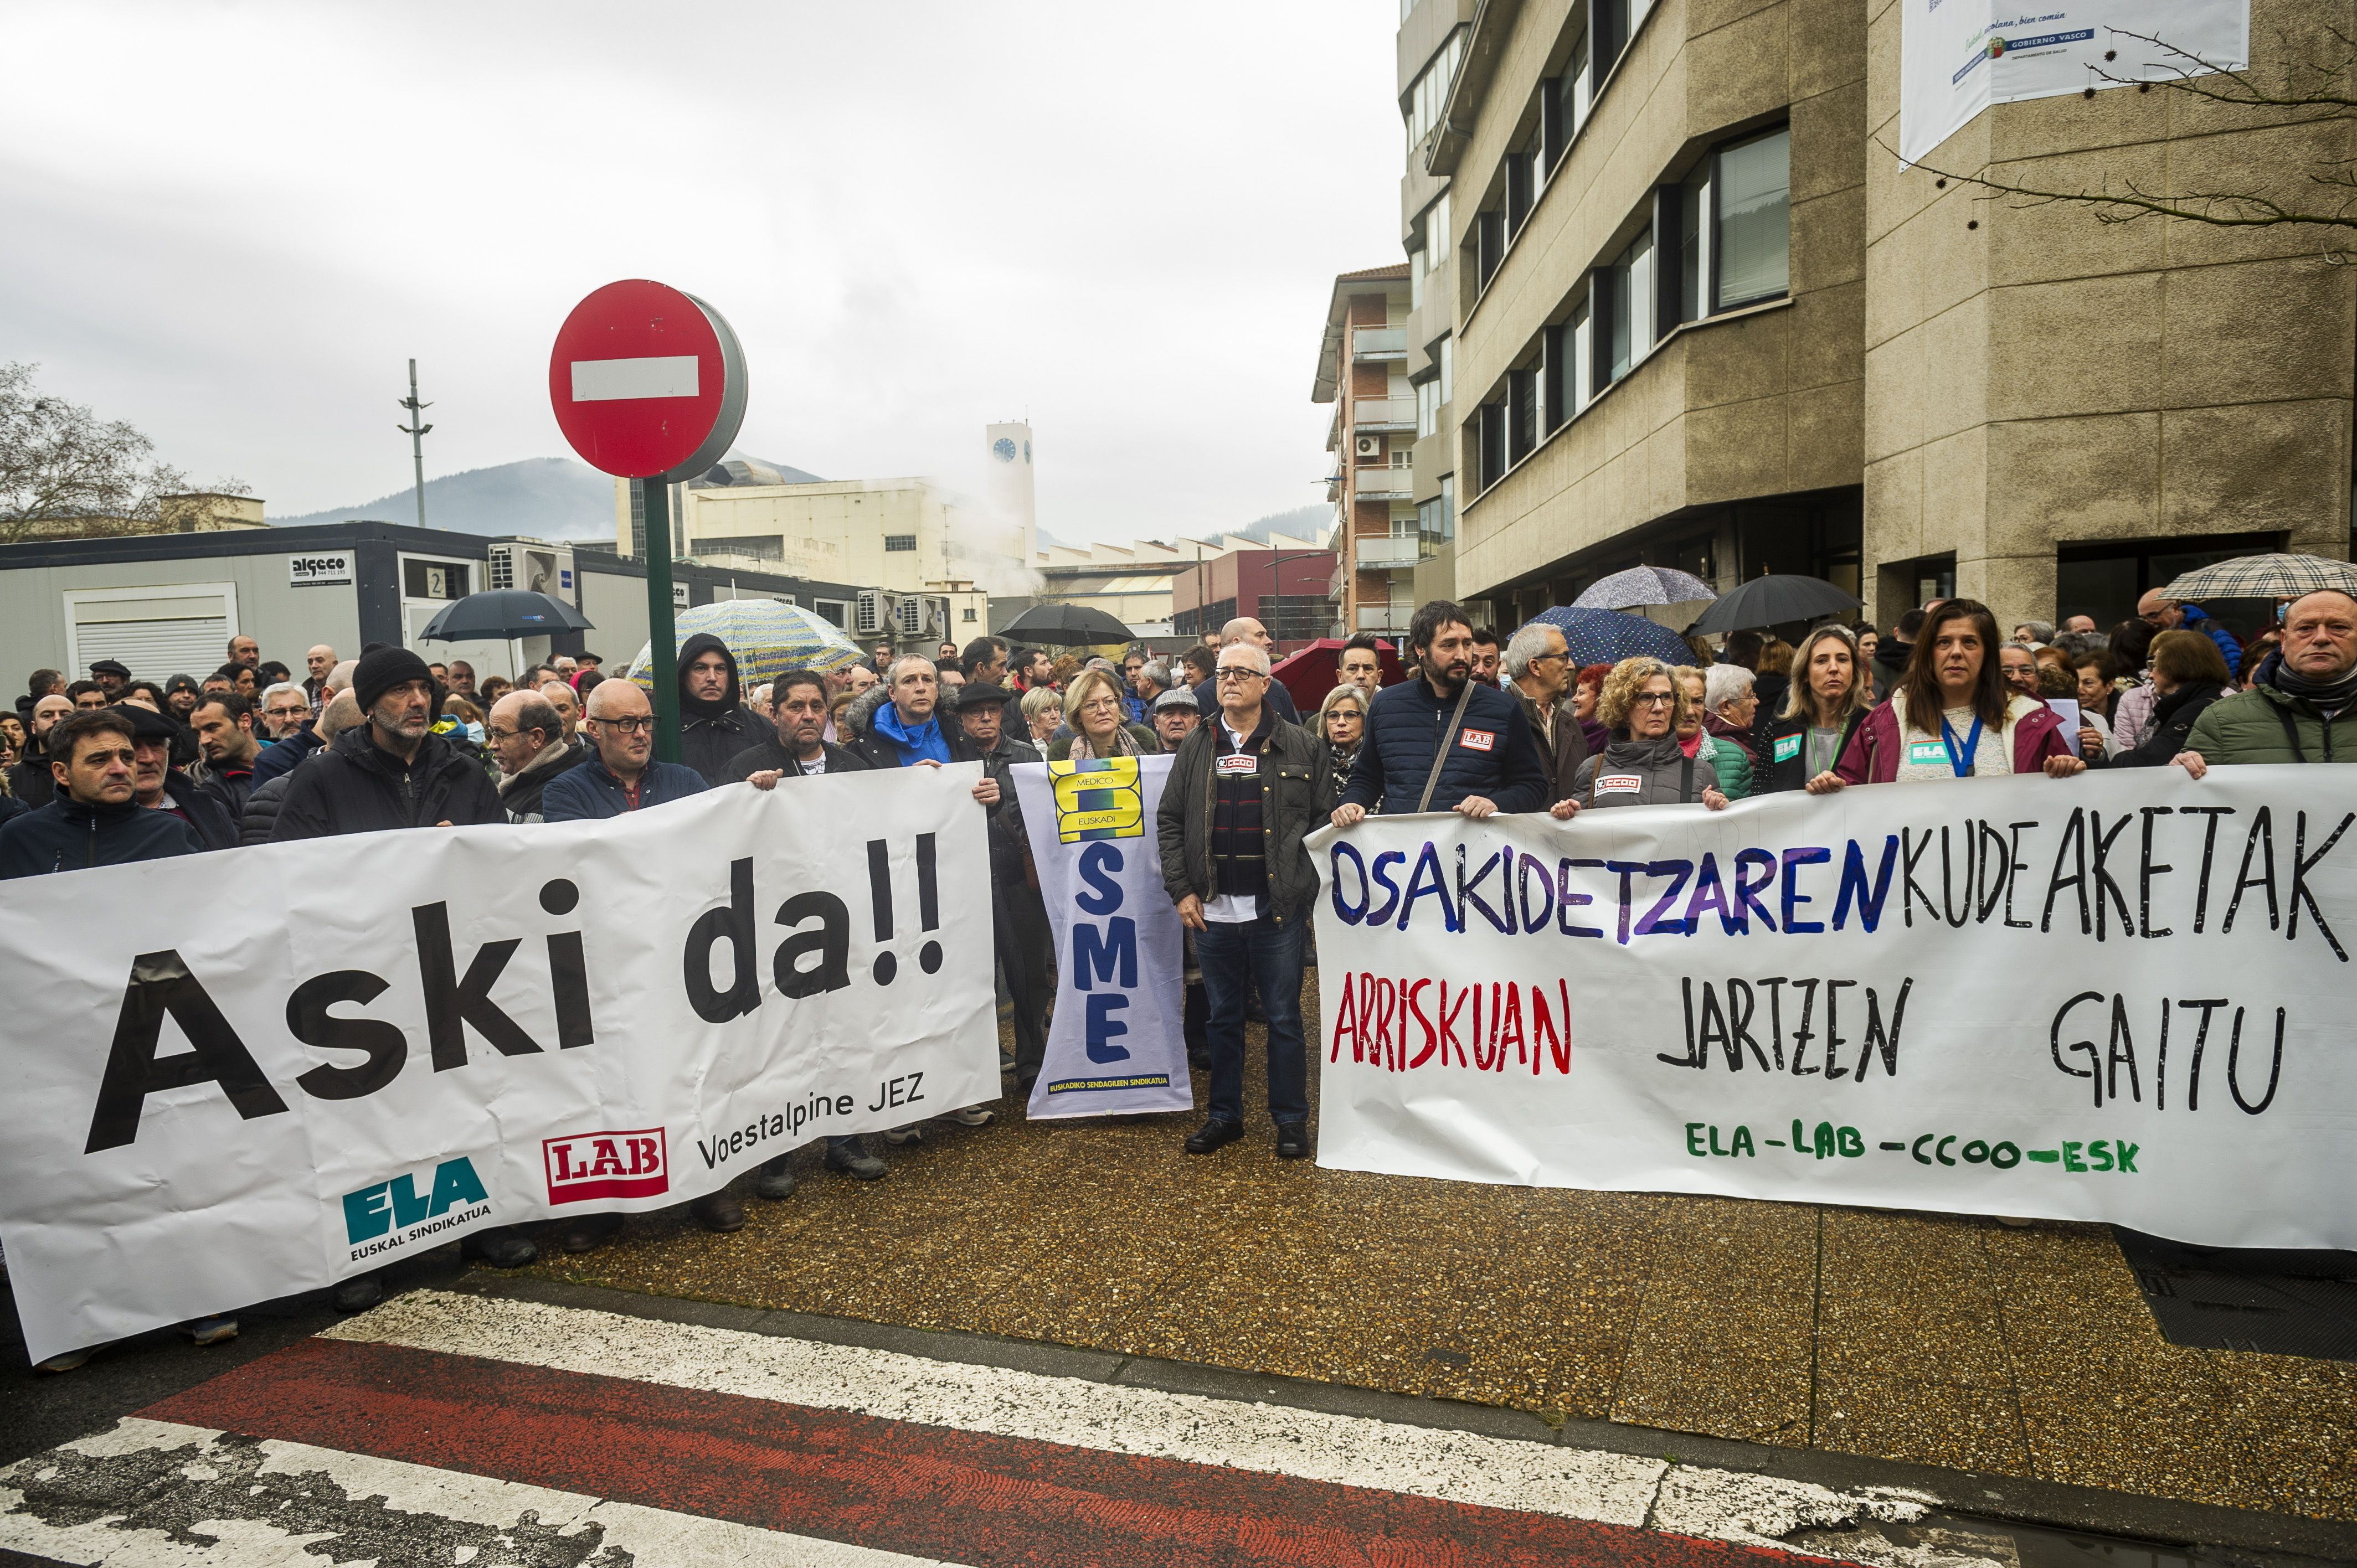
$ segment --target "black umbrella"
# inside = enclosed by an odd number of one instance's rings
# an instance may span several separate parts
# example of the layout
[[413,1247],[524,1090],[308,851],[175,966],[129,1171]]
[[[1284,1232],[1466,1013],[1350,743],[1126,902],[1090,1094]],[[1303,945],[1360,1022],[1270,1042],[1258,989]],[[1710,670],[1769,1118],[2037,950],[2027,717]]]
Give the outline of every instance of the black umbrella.
[[1769,575],[1749,580],[1716,600],[1695,621],[1690,630],[1700,635],[1813,620],[1821,617],[1857,610],[1862,601],[1828,581],[1805,575]]
[[1103,610],[1090,607],[1057,603],[1033,606],[997,633],[1007,640],[1056,645],[1097,645],[1129,642],[1133,638],[1127,627]]
[[455,601],[436,615],[420,635],[425,640],[507,640],[595,628],[575,608],[547,595],[527,590],[501,589],[477,593]]

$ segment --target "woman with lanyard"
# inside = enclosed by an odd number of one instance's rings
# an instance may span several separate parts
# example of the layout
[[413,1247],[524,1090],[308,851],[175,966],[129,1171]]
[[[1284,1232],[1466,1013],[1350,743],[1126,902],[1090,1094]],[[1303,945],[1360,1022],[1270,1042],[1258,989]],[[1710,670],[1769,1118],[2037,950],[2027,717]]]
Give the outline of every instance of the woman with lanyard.
[[1850,784],[2002,776],[2042,771],[2050,778],[2067,778],[2084,771],[2085,763],[2072,754],[2057,716],[2044,703],[2008,689],[1996,659],[1999,644],[1994,615],[1976,600],[1946,600],[1932,611],[1915,642],[1908,667],[1888,703],[1869,713],[1831,771],[1812,777],[1805,787],[1813,794],[1830,794]]
[[1767,724],[1761,747],[1765,764],[1755,776],[1755,793],[1798,790],[1819,775],[1830,774],[1872,710],[1871,676],[1866,654],[1854,632],[1830,622],[1808,632],[1795,652],[1793,681],[1781,714]]

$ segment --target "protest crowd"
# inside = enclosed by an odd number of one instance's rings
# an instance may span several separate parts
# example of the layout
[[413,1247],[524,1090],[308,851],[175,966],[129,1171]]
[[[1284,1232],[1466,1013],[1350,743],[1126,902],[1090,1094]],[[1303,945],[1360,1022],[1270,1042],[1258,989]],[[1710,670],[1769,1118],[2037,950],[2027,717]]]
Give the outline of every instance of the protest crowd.
[[[562,656],[511,682],[382,644],[347,660],[327,645],[307,650],[301,676],[241,636],[213,673],[153,683],[104,659],[80,679],[42,668],[0,722],[0,879],[349,833],[610,819],[743,781],[769,792],[800,779],[874,769],[977,763],[996,955],[1014,1040],[1000,1067],[1025,1096],[1040,1070],[1053,988],[1050,931],[1008,769],[1020,763],[1171,755],[1157,824],[1162,878],[1187,935],[1185,1032],[1190,1062],[1209,1074],[1208,1114],[1184,1148],[1206,1155],[1243,1136],[1245,1021],[1265,1023],[1268,1107],[1280,1158],[1312,1153],[1301,994],[1318,877],[1304,839],[1329,821],[1344,831],[1372,812],[1547,813],[1575,833],[1580,813],[1644,804],[1716,811],[1751,795],[2034,773],[2062,781],[2093,768],[2178,767],[2198,780],[2213,766],[2344,761],[2334,725],[2357,704],[2357,599],[2328,589],[2288,600],[2248,647],[2196,607],[2148,594],[2136,618],[2101,632],[2090,621],[2001,628],[1983,604],[1955,598],[1909,610],[1887,631],[1824,620],[1792,642],[1739,630],[1679,665],[1646,656],[1577,668],[1562,629],[1536,620],[1503,640],[1445,601],[1421,607],[1398,654],[1405,679],[1382,684],[1384,643],[1362,635],[1340,650],[1332,690],[1308,713],[1271,675],[1275,641],[1258,620],[1237,619],[1178,657],[1074,658],[985,636],[928,658],[877,645],[872,660],[829,671],[791,671],[747,692],[729,648],[708,634],[687,639],[677,657],[680,762],[655,760],[655,707],[638,681],[606,676],[596,655]],[[608,1214],[469,1235],[467,1254],[499,1267],[527,1264],[544,1243],[588,1251],[621,1225]],[[824,1139],[823,1167],[860,1181],[886,1176],[887,1162],[857,1135]],[[689,1205],[695,1221],[719,1233],[746,1224],[743,1204],[726,1189]],[[770,1159],[749,1182],[762,1199],[788,1198],[798,1180],[791,1154]],[[336,1287],[337,1305],[357,1311],[381,1297],[380,1277],[364,1273]],[[199,1344],[234,1336],[233,1317],[185,1324]],[[887,1147],[922,1141],[922,1123],[884,1133]],[[977,1127],[995,1114],[977,1104],[947,1117]]]

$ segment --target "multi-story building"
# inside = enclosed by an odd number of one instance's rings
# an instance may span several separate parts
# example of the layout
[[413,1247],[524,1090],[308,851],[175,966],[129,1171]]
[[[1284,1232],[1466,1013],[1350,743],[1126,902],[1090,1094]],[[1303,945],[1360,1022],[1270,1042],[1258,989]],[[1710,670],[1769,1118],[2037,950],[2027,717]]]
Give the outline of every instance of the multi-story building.
[[1340,274],[1335,281],[1312,399],[1335,404],[1327,444],[1333,463],[1328,496],[1337,508],[1332,546],[1339,564],[1330,590],[1340,625],[1349,631],[1398,632],[1414,614],[1415,569],[1428,553],[1417,535],[1414,460],[1417,425],[1417,394],[1407,375],[1411,269],[1396,264]]
[[1258,619],[1275,640],[1280,657],[1328,634],[1331,618],[1330,587],[1339,566],[1335,547],[1273,533],[1265,543],[1237,534],[1212,541],[1180,541],[1180,548],[1194,554],[1187,568],[1171,576],[1173,634],[1189,638],[1219,630],[1227,621],[1242,617]]
[[[1999,105],[1981,113],[1913,169],[1897,163],[1901,5],[1853,0],[1403,0],[1401,70],[1413,151],[1408,179],[1412,378],[1440,387],[1440,421],[1413,458],[1420,500],[1453,478],[1455,588],[1506,627],[1630,564],[1675,564],[1727,586],[1765,571],[1808,573],[1855,587],[1881,623],[1932,594],[1985,597],[2006,621],[2089,613],[2106,626],[2130,613],[2137,594],[2197,564],[2260,548],[2349,553],[2355,270],[2328,266],[2299,231],[2101,224],[2084,207],[1991,200],[1940,169],[2079,189],[2137,179],[2220,188],[2356,151],[2345,124],[2286,134],[2131,88]],[[2320,28],[2348,9],[2330,0],[2255,0],[2250,34],[2256,59],[2330,44]]]

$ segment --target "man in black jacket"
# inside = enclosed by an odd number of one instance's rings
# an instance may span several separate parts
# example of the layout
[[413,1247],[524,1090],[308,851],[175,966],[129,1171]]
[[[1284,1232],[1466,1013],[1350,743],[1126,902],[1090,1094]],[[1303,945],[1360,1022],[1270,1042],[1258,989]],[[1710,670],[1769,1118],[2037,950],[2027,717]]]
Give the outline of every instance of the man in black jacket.
[[140,808],[174,814],[193,828],[204,850],[232,848],[238,842],[238,818],[218,798],[171,766],[175,750],[188,735],[187,728],[173,719],[138,703],[116,705],[133,725],[135,740],[135,798]]
[[175,814],[144,810],[136,802],[137,740],[128,710],[108,707],[70,714],[49,733],[54,798],[41,808],[12,818],[0,830],[0,879],[199,854],[204,846],[188,822]]
[[744,708],[735,660],[720,639],[705,632],[687,638],[680,651],[677,677],[681,718],[680,761],[700,774],[709,785],[729,782],[728,763],[739,753],[764,739],[762,721]]
[[1002,805],[993,817],[990,839],[996,958],[1006,973],[1016,1047],[1011,1063],[1019,1095],[1028,1096],[1044,1061],[1046,1013],[1054,993],[1049,961],[1054,940],[1040,892],[1030,885],[1026,830],[1008,768],[1042,760],[1037,748],[1006,734],[1003,724],[1006,693],[993,684],[974,684],[958,693],[954,715],[959,730],[1000,788]]
[[521,823],[542,822],[542,794],[548,782],[581,760],[566,743],[563,723],[555,709],[538,693],[525,690],[504,693],[493,705],[486,722],[486,735],[504,774],[497,789],[510,821]]
[[1243,1030],[1247,994],[1256,991],[1266,1015],[1268,1101],[1280,1159],[1309,1155],[1305,1044],[1299,1000],[1305,957],[1304,930],[1318,881],[1304,842],[1331,805],[1325,743],[1278,717],[1264,698],[1270,682],[1267,655],[1249,641],[1223,647],[1213,676],[1222,696],[1221,715],[1187,736],[1171,766],[1157,813],[1162,876],[1184,927],[1192,932],[1209,1005],[1208,1045],[1211,1061],[1208,1120],[1183,1145],[1189,1154],[1209,1155],[1243,1135]]
[[506,822],[496,790],[479,764],[430,733],[437,694],[424,660],[405,649],[386,647],[362,657],[355,671],[353,693],[363,720],[339,735],[295,775],[272,834],[275,842],[400,828]]
[[255,786],[253,770],[259,751],[252,706],[242,698],[231,693],[210,696],[191,714],[190,722],[206,764],[202,788],[227,808],[232,819],[240,819]]
[[42,695],[35,701],[28,717],[28,738],[21,759],[9,769],[8,780],[11,794],[35,811],[48,804],[57,790],[46,743],[57,725],[77,710],[71,699],[61,693]]

